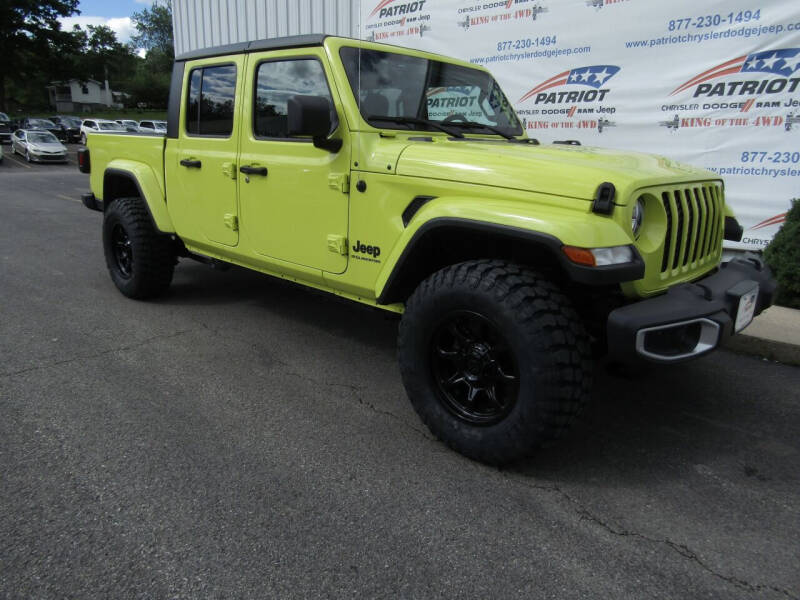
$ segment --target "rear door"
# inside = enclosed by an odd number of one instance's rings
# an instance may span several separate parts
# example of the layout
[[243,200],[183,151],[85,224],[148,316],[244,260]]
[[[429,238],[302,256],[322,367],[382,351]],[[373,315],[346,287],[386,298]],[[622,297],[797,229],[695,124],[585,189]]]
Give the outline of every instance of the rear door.
[[[258,169],[262,174],[240,175],[239,186],[242,232],[248,246],[261,255],[331,273],[343,273],[347,267],[346,240],[348,223],[350,142],[344,131],[344,114],[331,80],[327,59],[322,47],[249,54],[246,74],[239,165],[247,170]],[[338,153],[315,147],[311,139],[288,136],[287,100],[294,95],[319,96],[329,100],[333,122],[331,136],[344,141]]]
[[184,239],[202,247],[236,246],[239,242],[236,169],[236,158],[240,126],[238,116],[242,95],[242,68],[245,60],[241,54],[187,62],[185,69],[178,141],[167,145],[169,150],[165,155],[165,170],[168,183],[170,210],[178,234]]

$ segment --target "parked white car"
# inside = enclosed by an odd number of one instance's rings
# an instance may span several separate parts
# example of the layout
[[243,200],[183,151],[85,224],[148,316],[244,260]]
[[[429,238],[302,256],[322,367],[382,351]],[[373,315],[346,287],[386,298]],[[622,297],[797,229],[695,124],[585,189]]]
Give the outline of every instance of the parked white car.
[[138,132],[139,128],[139,124],[133,120],[123,119],[119,119],[114,121],[124,127],[127,132]]
[[11,137],[11,148],[13,153],[20,154],[25,157],[28,162],[67,162],[67,148],[51,133],[47,131],[37,130],[27,130],[19,129],[14,132]]
[[105,119],[85,119],[81,126],[81,134],[80,138],[81,144],[86,145],[87,137],[87,133],[94,133],[125,132],[125,127],[114,121]]
[[166,121],[154,120],[144,120],[139,123],[139,131],[142,132],[162,134],[166,135],[167,127]]

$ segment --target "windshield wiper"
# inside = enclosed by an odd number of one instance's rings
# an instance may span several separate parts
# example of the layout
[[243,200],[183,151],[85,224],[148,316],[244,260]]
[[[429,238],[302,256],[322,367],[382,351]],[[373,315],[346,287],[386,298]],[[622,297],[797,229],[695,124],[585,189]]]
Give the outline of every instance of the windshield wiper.
[[386,121],[401,124],[424,125],[441,131],[457,138],[464,138],[464,135],[460,132],[454,131],[448,127],[442,125],[438,122],[426,119],[411,117],[380,115],[372,115],[367,117],[367,121]]
[[515,136],[497,127],[490,125],[474,121],[452,121],[448,123],[449,126],[462,127],[469,129],[485,129],[497,134],[508,140],[516,140]]

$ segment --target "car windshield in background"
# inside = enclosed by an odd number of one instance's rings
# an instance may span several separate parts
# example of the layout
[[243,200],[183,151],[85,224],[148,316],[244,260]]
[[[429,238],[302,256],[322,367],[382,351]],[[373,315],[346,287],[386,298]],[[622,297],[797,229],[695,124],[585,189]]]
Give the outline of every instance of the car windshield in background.
[[48,132],[28,132],[28,141],[32,143],[39,143],[46,144],[59,143],[58,139],[52,134]]
[[56,128],[55,124],[51,121],[46,119],[30,119],[29,122],[32,127],[52,128]]
[[104,123],[102,122],[98,124],[100,129],[100,130],[111,131],[124,131],[124,127],[117,123]]
[[[468,130],[478,133],[500,133],[504,135],[521,135],[523,130],[510,104],[495,80],[486,72],[458,65],[390,52],[344,47],[339,52],[351,86],[358,101],[362,116],[373,125],[380,120],[382,127],[388,122],[410,127],[428,127],[423,120],[439,123],[452,130]],[[372,119],[378,116],[392,119]]]
[[82,122],[80,119],[76,118],[66,117],[62,117],[62,121],[68,126],[70,127],[79,128],[80,127]]
[[6,113],[0,112],[0,121],[10,121],[10,119]]

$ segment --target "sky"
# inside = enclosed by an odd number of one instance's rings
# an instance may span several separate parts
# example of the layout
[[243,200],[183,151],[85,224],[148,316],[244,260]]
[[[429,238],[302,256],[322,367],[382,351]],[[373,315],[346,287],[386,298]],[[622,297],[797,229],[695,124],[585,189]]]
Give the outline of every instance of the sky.
[[86,25],[106,25],[116,32],[118,40],[123,43],[128,42],[135,30],[129,17],[135,12],[151,6],[153,0],[80,0],[79,5],[80,15],[61,19],[63,29],[70,30],[76,23],[85,29]]

